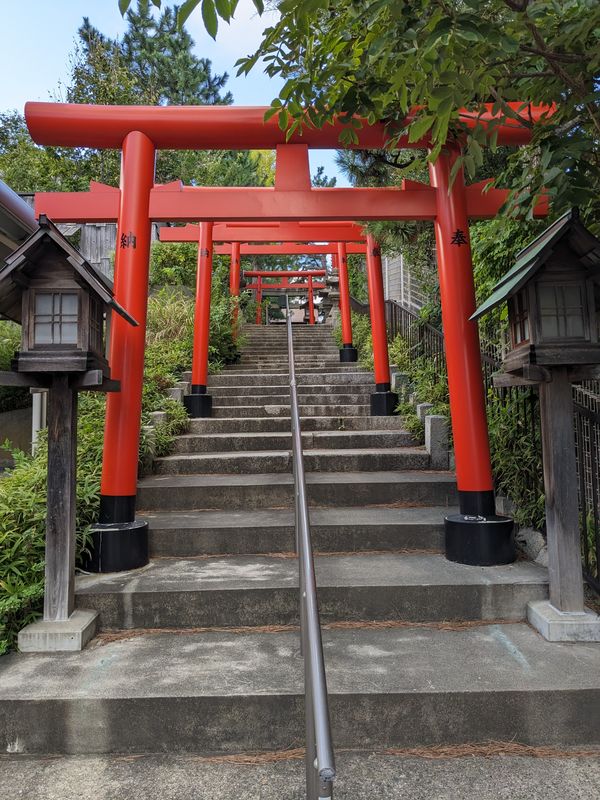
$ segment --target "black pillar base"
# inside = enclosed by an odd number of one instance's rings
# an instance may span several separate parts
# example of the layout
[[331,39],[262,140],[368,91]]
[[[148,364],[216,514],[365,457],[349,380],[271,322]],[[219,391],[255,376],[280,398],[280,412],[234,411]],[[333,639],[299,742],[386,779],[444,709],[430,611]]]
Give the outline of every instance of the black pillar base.
[[185,395],[183,399],[184,405],[190,418],[207,418],[212,417],[212,396],[208,394],[191,394],[189,395]]
[[83,565],[85,570],[96,573],[105,573],[132,570],[144,566],[148,563],[148,525],[146,521],[135,520],[128,522],[103,524],[99,523],[91,529],[91,554],[88,560]]
[[371,416],[390,416],[396,414],[396,408],[399,400],[398,395],[390,390],[390,383],[384,384],[376,384],[376,391],[370,397],[370,406]]
[[351,362],[357,362],[358,358],[358,353],[357,349],[350,344],[344,344],[340,351],[340,362],[344,363]]
[[512,519],[494,514],[488,516],[461,514],[445,517],[445,555],[448,560],[468,565],[485,566],[502,565],[514,562],[516,555],[514,535],[514,523]]

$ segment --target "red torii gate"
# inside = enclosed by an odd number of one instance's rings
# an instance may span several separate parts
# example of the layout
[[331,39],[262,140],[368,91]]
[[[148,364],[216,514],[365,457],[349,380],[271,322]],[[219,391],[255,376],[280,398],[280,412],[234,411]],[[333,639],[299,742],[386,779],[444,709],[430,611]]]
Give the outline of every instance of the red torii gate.
[[[306,277],[308,282],[305,284],[291,284],[297,291],[301,286],[306,289],[308,294],[309,316],[309,324],[314,326],[315,322],[314,295],[314,289],[325,289],[325,283],[314,284],[313,278],[318,277],[322,277],[326,275],[326,270],[308,270],[304,271],[296,270],[285,271],[263,270],[249,270],[242,273],[245,276],[257,278],[257,283],[245,286],[246,290],[254,290],[256,293],[256,299],[259,305],[262,301],[263,288],[265,291],[270,288],[290,288],[289,279],[293,277]],[[263,284],[261,280],[271,278],[279,274],[281,278],[277,284]],[[260,324],[261,320],[260,305],[257,307],[256,324]]]
[[[451,169],[460,153],[458,144],[449,144],[430,168],[431,186],[405,182],[401,189],[311,188],[306,179],[307,148],[338,148],[341,122],[287,136],[274,117],[265,123],[265,108],[207,107],[128,107],[28,102],[25,113],[29,130],[37,144],[122,149],[121,188],[117,191],[41,196],[35,209],[58,221],[114,220],[114,207],[118,204],[118,245],[115,263],[115,297],[141,324],[131,332],[116,318],[111,334],[110,359],[115,378],[121,380],[121,391],[108,397],[99,527],[94,532],[96,551],[102,552],[101,571],[137,567],[147,561],[147,525],[135,520],[135,508],[151,221],[207,222],[201,246],[212,245],[212,223],[224,220],[260,221],[429,219],[435,223],[447,365],[461,515],[446,520],[446,534],[469,563],[500,563],[512,557],[511,544],[512,525],[496,518],[476,323],[468,320],[476,307],[469,240],[469,217],[479,219],[494,216],[507,196],[502,190],[483,191],[483,184],[466,187],[461,170],[451,182]],[[277,149],[279,170],[274,188],[153,187],[156,149],[169,149]],[[486,124],[500,145],[526,144],[531,130],[512,118],[500,126],[490,105],[484,113],[461,112],[460,119],[469,127]],[[368,238],[370,288],[376,288],[370,300],[379,327],[385,334],[381,269],[379,248]],[[355,148],[385,148],[389,134],[384,123],[370,125],[363,119]],[[376,375],[376,393],[383,406],[392,400],[388,373],[380,384]],[[550,109],[528,106],[527,121],[535,121],[550,113]],[[396,147],[428,147],[427,139],[410,143],[405,135],[396,142]],[[524,104],[513,103],[516,117]]]
[[[357,352],[353,345],[349,285],[346,256],[348,251],[369,254],[366,245],[359,245],[346,241],[350,238],[365,240],[365,234],[359,226],[352,222],[336,223],[338,224],[313,222],[309,223],[289,223],[285,225],[255,224],[252,231],[244,230],[252,244],[246,243],[244,247],[257,246],[253,243],[275,240],[282,236],[282,232],[296,243],[261,245],[260,254],[284,254],[331,253],[339,275],[340,299],[340,311],[342,326],[342,347],[339,358],[343,362],[356,362],[358,357]],[[159,232],[160,240],[166,242],[199,242],[200,226],[188,224],[182,227],[164,227]],[[239,295],[240,243],[234,240],[231,245],[230,280],[230,292],[233,297]],[[382,342],[374,339],[374,365],[379,375],[389,375],[389,361],[386,336]],[[343,241],[314,244],[299,244],[298,242],[319,236],[327,240],[341,233],[345,236]],[[226,227],[232,231],[232,236],[239,235],[240,224],[231,223]],[[198,271],[203,269],[203,249],[199,248]],[[198,313],[210,313],[196,297]],[[314,318],[314,308],[309,299],[309,320]],[[261,311],[257,309],[257,323]],[[237,312],[233,323],[237,324]],[[208,330],[206,321],[203,326]]]

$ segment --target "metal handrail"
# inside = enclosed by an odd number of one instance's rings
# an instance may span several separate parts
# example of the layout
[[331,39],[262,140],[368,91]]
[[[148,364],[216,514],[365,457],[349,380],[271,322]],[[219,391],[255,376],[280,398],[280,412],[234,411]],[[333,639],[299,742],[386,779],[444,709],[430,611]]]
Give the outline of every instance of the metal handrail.
[[335,777],[335,763],[331,735],[328,698],[316,587],[303,459],[301,430],[297,394],[291,317],[288,300],[286,295],[286,307],[291,407],[292,453],[295,495],[295,512],[296,546],[299,562],[301,649],[304,661],[306,735],[306,800],[322,800],[333,797],[333,781]]

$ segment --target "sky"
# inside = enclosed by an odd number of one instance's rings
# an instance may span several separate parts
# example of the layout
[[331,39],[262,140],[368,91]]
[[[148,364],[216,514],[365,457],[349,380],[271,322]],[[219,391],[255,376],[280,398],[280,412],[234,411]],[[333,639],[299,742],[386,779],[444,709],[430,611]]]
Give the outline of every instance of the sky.
[[[53,100],[60,96],[60,87],[69,81],[69,59],[75,47],[78,27],[85,15],[105,35],[116,37],[124,32],[125,24],[118,10],[118,0],[0,0],[0,22],[2,35],[0,54],[0,110],[16,109],[21,112],[27,100]],[[230,77],[227,85],[237,105],[269,105],[278,92],[282,82],[268,78],[257,65],[248,76],[235,77],[234,65],[237,59],[254,51],[260,41],[262,32],[273,19],[268,12],[260,18],[250,0],[240,0],[235,18],[229,26],[221,21],[216,43],[205,32],[199,9],[191,15],[186,26],[196,44],[195,51],[198,56],[210,58],[215,73],[227,72]],[[334,151],[315,150],[309,152],[313,175],[318,165],[323,165],[328,176],[337,176],[338,186],[349,185],[336,166]]]

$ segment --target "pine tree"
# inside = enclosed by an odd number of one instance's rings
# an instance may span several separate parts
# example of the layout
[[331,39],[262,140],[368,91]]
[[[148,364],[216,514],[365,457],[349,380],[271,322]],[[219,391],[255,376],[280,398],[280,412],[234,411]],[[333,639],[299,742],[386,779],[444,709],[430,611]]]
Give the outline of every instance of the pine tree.
[[136,88],[137,103],[150,105],[183,104],[230,104],[233,99],[230,92],[221,93],[228,79],[228,73],[217,75],[212,73],[210,59],[197,57],[193,52],[194,42],[186,29],[177,25],[176,9],[167,8],[156,18],[152,13],[149,0],[138,0],[137,9],[129,9],[126,16],[128,27],[121,40],[112,40],[106,37],[85,18],[78,32],[85,56],[89,59],[96,50],[113,51],[125,66]]

